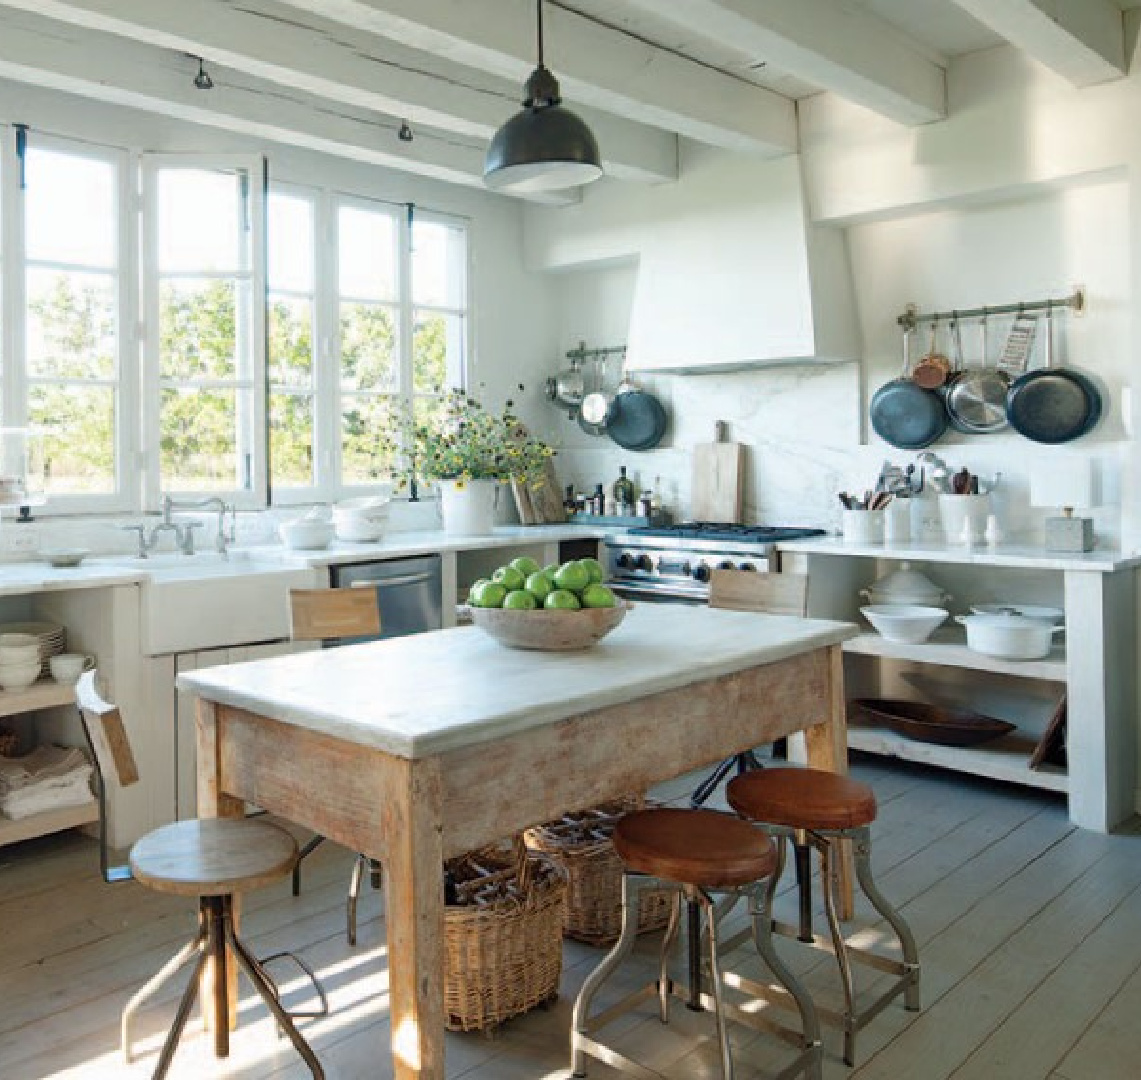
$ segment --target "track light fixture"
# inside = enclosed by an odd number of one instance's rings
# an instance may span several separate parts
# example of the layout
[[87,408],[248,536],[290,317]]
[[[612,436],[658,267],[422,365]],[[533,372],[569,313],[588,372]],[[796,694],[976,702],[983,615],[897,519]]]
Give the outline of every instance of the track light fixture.
[[214,88],[214,83],[210,75],[206,72],[202,58],[197,58],[199,67],[193,81],[194,86],[200,90],[210,90]]
[[484,182],[494,190],[517,194],[553,191],[590,183],[603,175],[599,149],[593,134],[584,121],[561,104],[561,92],[557,79],[545,66],[543,56],[542,0],[537,0],[537,65],[525,84],[523,107],[496,132],[486,152]]

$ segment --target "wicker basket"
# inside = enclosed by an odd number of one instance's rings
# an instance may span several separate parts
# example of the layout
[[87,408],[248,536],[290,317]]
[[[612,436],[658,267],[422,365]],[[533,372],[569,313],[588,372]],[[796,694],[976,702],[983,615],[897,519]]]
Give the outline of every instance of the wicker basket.
[[552,860],[530,854],[519,837],[508,847],[482,849],[446,862],[448,902],[445,913],[445,1010],[448,1029],[467,1031],[487,1029],[557,998],[562,971],[562,929],[566,904],[566,878]]
[[[565,936],[596,946],[609,946],[619,937],[622,915],[622,864],[610,840],[619,817],[646,805],[640,797],[629,797],[600,805],[527,830],[524,840],[531,849],[548,855],[565,870],[568,881],[568,899],[564,932]],[[641,893],[638,933],[661,929],[668,921],[673,892],[668,890],[647,891]]]

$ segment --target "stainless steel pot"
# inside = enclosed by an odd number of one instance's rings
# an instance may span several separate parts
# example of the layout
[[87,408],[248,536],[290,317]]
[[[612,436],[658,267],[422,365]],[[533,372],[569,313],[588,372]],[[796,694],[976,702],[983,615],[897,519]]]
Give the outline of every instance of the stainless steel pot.
[[614,392],[605,388],[602,370],[603,358],[595,358],[595,389],[583,397],[580,408],[581,420],[595,427],[604,429],[613,415],[615,396]]
[[573,413],[582,403],[585,391],[585,380],[581,370],[581,361],[576,358],[571,361],[571,367],[547,379],[546,389],[547,397],[571,409]]

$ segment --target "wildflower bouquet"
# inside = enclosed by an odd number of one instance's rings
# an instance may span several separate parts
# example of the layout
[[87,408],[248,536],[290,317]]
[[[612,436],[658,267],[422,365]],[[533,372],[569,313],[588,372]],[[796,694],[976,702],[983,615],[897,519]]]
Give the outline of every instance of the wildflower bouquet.
[[412,423],[409,444],[410,472],[420,479],[457,481],[459,486],[469,480],[513,480],[530,485],[538,484],[544,475],[547,462],[555,452],[548,444],[532,436],[513,411],[514,404],[509,398],[499,413],[490,412],[475,398],[455,389],[447,395],[435,416],[425,420],[417,419]]

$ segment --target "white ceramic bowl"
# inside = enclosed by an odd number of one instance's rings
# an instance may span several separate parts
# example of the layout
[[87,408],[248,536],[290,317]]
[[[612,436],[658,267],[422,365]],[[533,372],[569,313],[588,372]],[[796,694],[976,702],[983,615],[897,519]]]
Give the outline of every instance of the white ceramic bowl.
[[1001,614],[974,614],[956,617],[956,621],[965,626],[967,635],[967,647],[973,651],[1007,660],[1028,660],[1044,658],[1051,652],[1054,635],[1063,630],[1062,626],[1051,625],[1040,620],[1017,615]]
[[0,633],[0,647],[13,648],[39,648],[39,640],[37,636],[33,634],[18,632],[9,632],[7,633]]
[[0,687],[8,691],[22,690],[32,685],[40,675],[41,669],[41,664],[37,661],[32,663],[8,664],[0,664]]
[[887,640],[895,642],[913,644],[925,641],[948,617],[948,611],[942,608],[923,605],[889,604],[864,606],[860,610],[869,623]]
[[41,552],[42,557],[53,567],[62,568],[78,567],[89,553],[88,549],[80,548],[48,548]]
[[344,540],[362,542],[374,542],[382,538],[389,519],[390,505],[388,498],[378,497],[366,497],[355,499],[345,500],[335,506],[332,513],[334,527],[337,537]]
[[334,529],[332,523],[315,519],[303,518],[279,525],[279,533],[285,546],[292,550],[318,550],[326,548],[333,539]]

